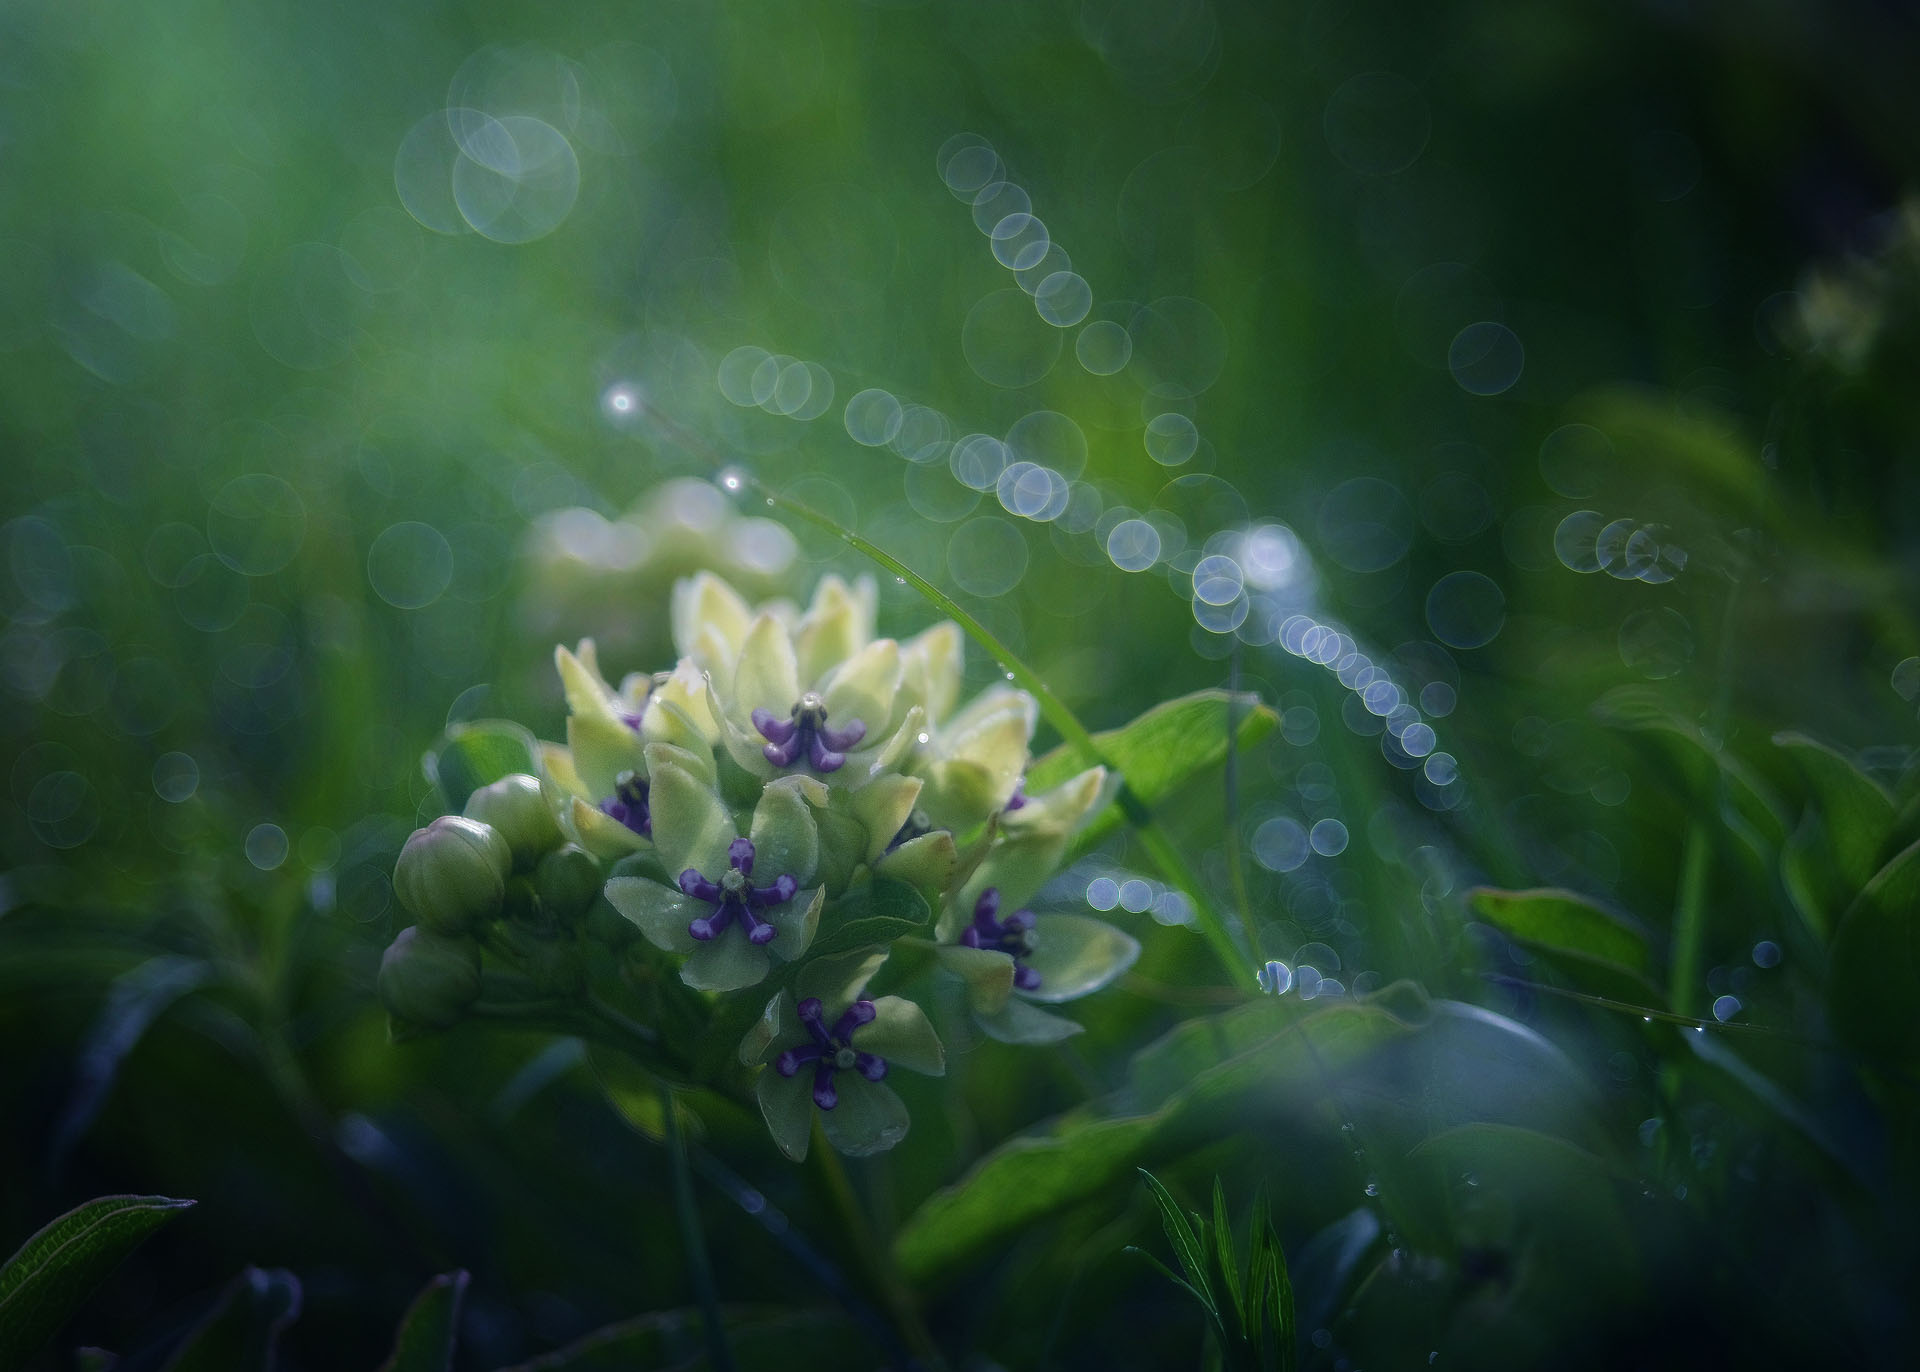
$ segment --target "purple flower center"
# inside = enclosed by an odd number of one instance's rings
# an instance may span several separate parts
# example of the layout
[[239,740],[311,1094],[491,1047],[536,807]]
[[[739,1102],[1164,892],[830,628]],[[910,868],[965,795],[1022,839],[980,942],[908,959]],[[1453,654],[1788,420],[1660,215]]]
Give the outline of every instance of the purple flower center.
[[831,773],[845,764],[847,751],[855,746],[866,736],[864,721],[852,719],[842,728],[831,728],[826,725],[827,713],[822,697],[809,691],[792,708],[788,719],[782,720],[764,708],[754,709],[751,718],[754,726],[768,742],[763,749],[764,756],[776,767],[789,767],[804,759],[817,773]]
[[1043,984],[1040,973],[1022,962],[1035,948],[1035,917],[1030,910],[1020,910],[1001,920],[996,918],[1000,902],[998,888],[987,888],[977,900],[971,924],[961,933],[959,942],[965,946],[1007,953],[1015,962],[1014,985],[1020,990],[1035,991]]
[[878,1082],[888,1074],[886,1059],[853,1048],[851,1040],[855,1031],[877,1018],[876,1008],[870,1000],[858,1000],[852,1003],[830,1030],[826,1025],[821,1000],[811,997],[800,1002],[796,1013],[814,1041],[781,1053],[774,1065],[782,1077],[793,1078],[805,1063],[815,1063],[813,1101],[822,1110],[832,1110],[839,1102],[833,1081],[835,1071],[856,1070],[868,1081]]
[[651,821],[648,781],[632,771],[622,771],[617,778],[615,794],[599,803],[599,809],[634,832],[644,837],[651,837]]
[[1025,807],[1028,802],[1025,792],[1026,779],[1023,775],[1017,782],[1015,787],[1004,808],[1007,812],[1017,811]]
[[776,937],[778,930],[760,917],[756,911],[791,900],[799,888],[796,878],[789,874],[779,875],[771,885],[756,888],[750,881],[756,848],[747,838],[736,838],[729,847],[729,868],[715,882],[691,867],[681,872],[677,881],[683,894],[712,906],[712,913],[694,918],[687,927],[690,935],[701,942],[710,941],[737,922],[744,928],[749,942],[764,946]]

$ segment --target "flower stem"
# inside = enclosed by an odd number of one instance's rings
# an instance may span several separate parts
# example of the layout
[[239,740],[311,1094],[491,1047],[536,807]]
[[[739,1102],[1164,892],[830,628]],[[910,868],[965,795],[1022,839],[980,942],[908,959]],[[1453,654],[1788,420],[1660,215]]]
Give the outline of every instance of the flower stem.
[[816,1118],[810,1155],[849,1241],[904,1340],[913,1351],[918,1368],[943,1369],[944,1362],[913,1301],[858,1202],[842,1162],[828,1142]]
[[703,1231],[692,1190],[686,1139],[679,1125],[672,1087],[662,1082],[660,1090],[666,1145],[670,1156],[675,1207],[691,1282],[702,1313],[702,1324],[712,1366],[716,1372],[733,1372],[736,1367],[727,1338]]

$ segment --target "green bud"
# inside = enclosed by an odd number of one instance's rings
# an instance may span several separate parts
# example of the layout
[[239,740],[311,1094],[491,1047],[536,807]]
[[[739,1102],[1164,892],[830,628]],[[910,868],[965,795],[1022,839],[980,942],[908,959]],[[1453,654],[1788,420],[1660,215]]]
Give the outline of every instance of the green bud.
[[499,911],[511,862],[509,846],[488,824],[464,817],[442,816],[425,828],[415,831],[402,849],[394,874],[394,889],[403,907],[431,932],[458,936]]
[[529,871],[542,857],[563,843],[563,837],[536,778],[525,774],[513,774],[475,790],[465,806],[465,816],[491,826],[507,842],[515,869]]
[[444,1029],[458,1021],[481,992],[481,961],[478,943],[470,937],[447,937],[413,926],[403,929],[384,954],[378,978],[378,990],[389,1012],[401,1021],[427,1028]]
[[598,862],[582,848],[570,843],[548,854],[540,860],[534,875],[534,885],[543,906],[562,922],[571,923],[584,913],[602,890],[603,880]]

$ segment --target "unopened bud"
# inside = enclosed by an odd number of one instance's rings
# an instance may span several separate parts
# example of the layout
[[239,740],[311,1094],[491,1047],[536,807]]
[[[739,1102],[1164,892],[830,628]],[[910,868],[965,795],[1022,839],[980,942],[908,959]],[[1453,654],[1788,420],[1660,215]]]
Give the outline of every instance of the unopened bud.
[[490,825],[465,817],[443,816],[411,835],[401,852],[394,874],[394,889],[402,905],[429,931],[447,935],[462,934],[499,911],[512,859],[508,845]]
[[584,913],[601,891],[603,882],[598,862],[580,846],[568,844],[542,857],[535,871],[534,884],[543,907],[562,922],[571,923]]
[[378,977],[378,989],[388,1010],[398,1019],[424,1028],[443,1029],[457,1022],[481,993],[481,961],[478,943],[470,937],[447,937],[413,926],[403,930],[385,952]]
[[491,826],[509,846],[514,867],[522,871],[531,870],[541,857],[563,843],[563,837],[535,776],[515,773],[474,791],[466,803],[465,816]]

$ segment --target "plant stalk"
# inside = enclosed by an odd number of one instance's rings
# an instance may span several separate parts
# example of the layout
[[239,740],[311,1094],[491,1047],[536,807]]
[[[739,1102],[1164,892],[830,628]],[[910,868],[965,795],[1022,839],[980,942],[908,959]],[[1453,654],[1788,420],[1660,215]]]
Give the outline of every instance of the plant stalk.
[[660,1089],[666,1145],[670,1156],[675,1207],[690,1277],[702,1315],[703,1330],[714,1372],[734,1372],[736,1366],[727,1338],[704,1235],[692,1189],[687,1144],[679,1123],[672,1088],[663,1083]]

